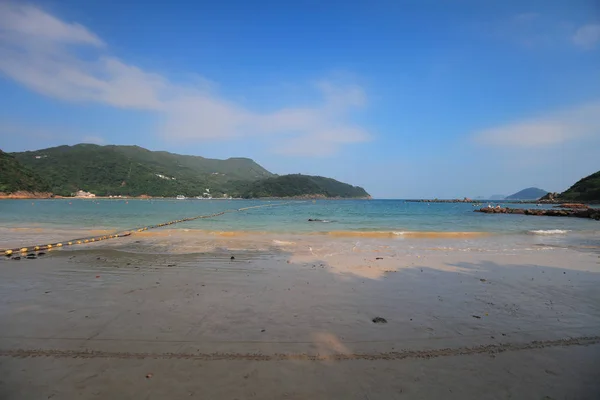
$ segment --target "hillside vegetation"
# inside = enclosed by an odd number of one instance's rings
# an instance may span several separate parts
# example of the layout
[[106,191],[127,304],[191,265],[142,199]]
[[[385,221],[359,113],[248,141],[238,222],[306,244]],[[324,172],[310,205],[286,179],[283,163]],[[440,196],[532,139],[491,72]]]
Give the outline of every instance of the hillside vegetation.
[[577,201],[581,202],[596,201],[600,201],[600,171],[599,171],[578,181],[567,190],[559,195],[559,199],[562,201]]
[[6,155],[15,163],[20,163],[23,175],[28,173],[28,179],[18,179],[14,172],[9,174],[11,185],[7,190],[25,190],[36,182],[58,195],[69,196],[78,190],[84,190],[103,197],[108,195],[171,197],[181,194],[189,197],[202,195],[208,187],[213,197],[229,196],[250,198],[263,197],[289,197],[310,196],[352,198],[369,197],[368,193],[362,188],[346,184],[333,179],[316,176],[296,175],[275,176],[249,158],[232,158],[225,160],[209,159],[197,156],[180,155],[162,151],[152,151],[136,146],[127,146],[81,144],[73,146],[62,146],[34,151],[12,153],[14,157]]
[[51,185],[51,189],[55,194],[67,196],[80,189],[103,196],[110,195],[127,195],[136,196],[144,194],[155,196],[174,196],[181,193],[190,196],[201,195],[208,187],[215,196],[235,191],[243,181],[251,181],[272,176],[271,173],[250,159],[244,158],[232,158],[225,160],[208,159],[203,157],[181,155],[160,151],[155,152],[136,146],[101,146],[90,144],[80,144],[73,146],[62,146],[34,151],[14,153],[15,158],[28,167],[44,176]]
[[46,181],[33,171],[20,163],[11,155],[0,150],[0,192],[5,193],[13,193],[18,191],[37,192],[45,192],[49,191],[49,185],[45,182]]
[[242,197],[249,198],[274,197],[298,197],[319,195],[323,197],[332,198],[338,197],[343,198],[366,198],[370,195],[361,187],[354,186],[332,179],[319,176],[312,176],[296,174],[269,178],[254,182],[242,193]]

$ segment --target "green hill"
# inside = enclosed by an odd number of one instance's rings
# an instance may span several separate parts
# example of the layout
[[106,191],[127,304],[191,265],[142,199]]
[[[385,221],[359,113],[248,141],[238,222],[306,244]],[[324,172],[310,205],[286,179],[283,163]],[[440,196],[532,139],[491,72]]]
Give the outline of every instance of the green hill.
[[[80,144],[73,146],[62,146],[34,151],[11,153],[14,157],[7,155],[14,163],[21,163],[22,171],[43,176],[45,182],[51,183],[46,188],[58,195],[68,196],[80,189],[100,196],[117,195],[135,196],[144,195],[170,197],[178,195],[193,196],[201,195],[208,187],[213,197],[220,197],[225,194],[235,197],[286,197],[311,196],[356,198],[369,196],[365,190],[329,178],[301,175],[276,176],[248,158],[232,158],[225,160],[209,159],[197,156],[180,155],[162,151],[152,151],[136,146],[102,146],[90,144]],[[30,190],[19,186],[19,180],[11,173],[12,188],[19,190]]]
[[548,192],[544,190],[535,187],[531,187],[522,190],[505,198],[507,200],[531,200],[538,199],[547,194]]
[[250,159],[244,158],[232,158],[225,160],[208,159],[203,157],[181,155],[160,151],[152,151],[136,146],[102,146],[90,144],[79,144],[72,146],[62,146],[34,151],[13,153],[16,159],[34,171],[42,174],[51,185],[52,192],[61,195],[68,195],[80,189],[100,195],[128,195],[135,196],[145,194],[156,196],[174,196],[178,194],[193,196],[202,194],[207,187],[215,195],[227,193],[241,186],[240,182],[251,181],[274,175]]
[[0,150],[0,192],[5,193],[13,193],[18,191],[39,192],[49,192],[49,185],[40,176],[30,169],[23,165],[13,156]]
[[363,188],[346,184],[330,178],[297,174],[269,178],[251,183],[242,193],[242,197],[249,198],[274,197],[301,197],[306,196],[311,197],[315,196],[331,198],[339,197],[344,198],[365,198],[370,196]]
[[600,201],[600,171],[599,171],[580,180],[564,192],[560,194],[559,199],[562,201],[579,201],[583,202],[594,201]]

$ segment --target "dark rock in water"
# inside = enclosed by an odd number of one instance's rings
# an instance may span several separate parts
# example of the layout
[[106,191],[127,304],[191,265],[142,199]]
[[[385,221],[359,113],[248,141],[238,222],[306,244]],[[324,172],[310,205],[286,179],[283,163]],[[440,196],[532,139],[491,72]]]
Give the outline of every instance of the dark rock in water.
[[387,320],[384,318],[380,317],[376,317],[372,319],[372,322],[375,323],[387,323]]
[[21,257],[20,256],[16,256],[11,259],[13,260],[17,260],[17,261],[21,259]]
[[538,216],[551,216],[566,217],[589,218],[597,220],[600,220],[600,209],[594,208],[559,209],[561,210],[553,209],[529,209],[493,207],[485,207],[483,208],[474,210],[474,212],[478,212],[490,214],[520,214]]
[[376,257],[376,260],[383,260],[383,257]]
[[318,219],[313,219],[309,218],[308,221],[311,222],[321,222],[324,220]]
[[232,256],[231,255],[230,260],[235,260],[235,258],[236,257]]
[[37,259],[37,256],[33,255],[29,255],[25,258],[30,259]]
[[26,255],[28,256],[26,257],[35,256],[37,255],[34,253],[30,253]]
[[590,208],[588,205],[579,203],[564,203],[559,205],[553,206],[556,208],[579,209],[586,209]]
[[42,256],[46,254],[45,252],[40,252],[36,255],[41,256]]

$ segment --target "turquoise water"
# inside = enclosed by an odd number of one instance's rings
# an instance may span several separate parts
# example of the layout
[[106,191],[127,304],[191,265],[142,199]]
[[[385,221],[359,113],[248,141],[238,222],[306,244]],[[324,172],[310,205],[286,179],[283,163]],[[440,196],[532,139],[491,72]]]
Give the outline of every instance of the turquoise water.
[[[299,233],[334,231],[437,232],[485,232],[515,234],[559,230],[584,233],[594,235],[600,233],[600,225],[597,221],[573,218],[543,217],[474,213],[472,204],[455,203],[413,203],[400,200],[386,200],[292,201],[288,202],[252,200],[120,200],[55,199],[51,200],[0,200],[0,226],[4,228],[48,228],[109,229],[120,230],[149,225],[192,216],[209,214],[238,208],[269,204],[278,206],[251,209],[243,212],[226,214],[215,218],[197,220],[171,226],[175,229],[198,229],[216,231],[257,231]],[[309,218],[326,220],[331,222],[308,222]],[[531,204],[510,206],[530,208],[537,207]]]

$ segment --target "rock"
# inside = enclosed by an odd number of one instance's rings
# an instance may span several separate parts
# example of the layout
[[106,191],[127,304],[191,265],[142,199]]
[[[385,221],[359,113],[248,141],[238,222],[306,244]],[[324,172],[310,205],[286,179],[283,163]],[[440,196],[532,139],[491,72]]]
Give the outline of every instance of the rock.
[[11,259],[13,260],[17,260],[17,261],[21,259],[21,257],[20,256],[16,256]]
[[560,208],[579,209],[586,209],[590,208],[588,205],[579,203],[562,203],[564,204],[557,205],[553,207]]
[[38,255],[39,256],[43,256],[47,253],[43,252],[38,252],[37,256]]
[[475,315],[473,315],[471,316],[477,319],[481,319],[481,316]]
[[231,255],[230,260],[235,260],[235,258],[236,257],[232,256]]
[[376,257],[376,260],[383,260],[383,257]]
[[375,323],[387,323],[387,320],[384,318],[380,317],[376,317],[372,319],[372,322]]
[[600,220],[600,209],[590,208],[560,209],[561,210],[553,209],[522,209],[505,207],[507,208],[499,208],[486,207],[474,210],[474,212],[479,212],[488,214],[493,213],[520,214],[538,216],[549,216],[568,217],[589,218],[597,220]]
[[33,255],[29,255],[25,258],[30,259],[37,259],[37,256]]

